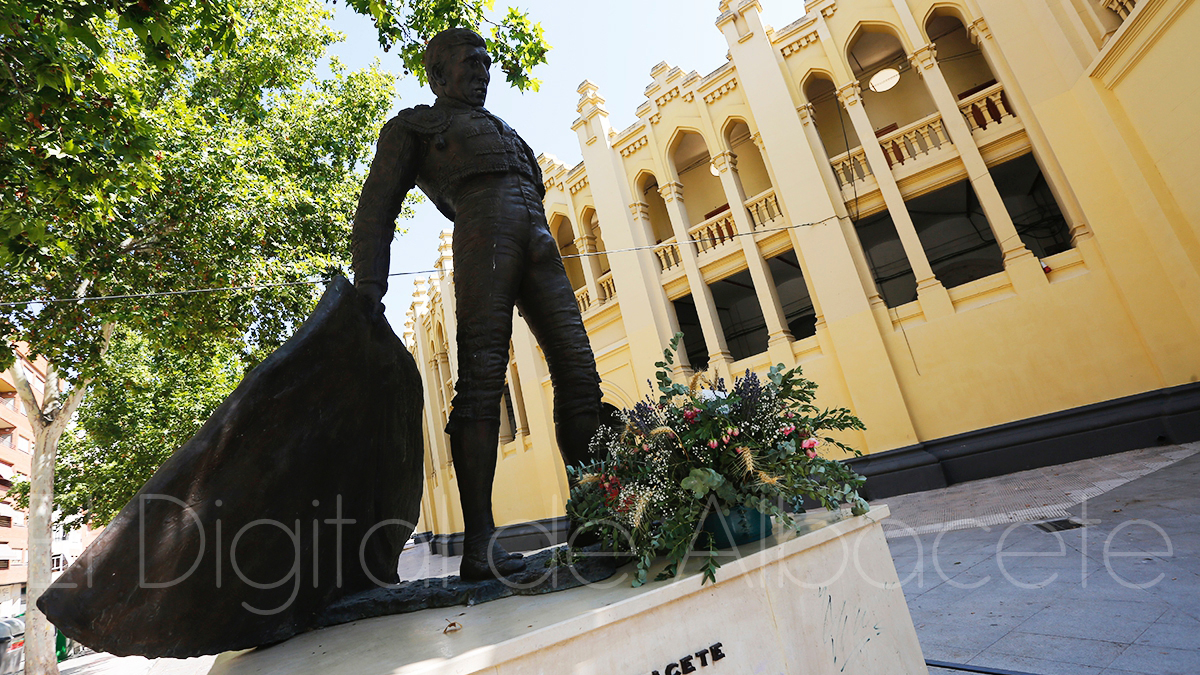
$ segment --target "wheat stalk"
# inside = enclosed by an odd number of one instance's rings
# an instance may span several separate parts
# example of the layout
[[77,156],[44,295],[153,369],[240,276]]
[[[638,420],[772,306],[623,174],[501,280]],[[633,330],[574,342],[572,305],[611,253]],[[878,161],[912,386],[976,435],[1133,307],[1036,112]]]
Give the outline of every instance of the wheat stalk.
[[771,476],[762,471],[758,471],[758,476],[761,482],[765,484],[774,485],[778,483],[780,479],[779,477]]
[[742,460],[745,471],[748,475],[756,471],[756,466],[751,448],[745,446],[741,455]]

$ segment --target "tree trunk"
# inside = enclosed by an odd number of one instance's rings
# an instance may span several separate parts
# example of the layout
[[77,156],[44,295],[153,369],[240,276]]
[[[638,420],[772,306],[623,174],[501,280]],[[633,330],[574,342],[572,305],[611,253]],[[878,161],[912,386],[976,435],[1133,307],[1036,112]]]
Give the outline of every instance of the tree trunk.
[[[19,362],[13,365],[14,380],[35,436],[30,483],[30,501],[27,525],[28,537],[28,566],[25,647],[25,674],[30,675],[58,675],[55,628],[37,607],[37,601],[51,583],[52,534],[54,486],[57,446],[60,438],[86,394],[92,379],[77,382],[65,399],[60,391],[57,369],[52,362],[47,365],[46,380],[43,390],[43,399],[39,404]],[[114,324],[107,323],[102,326],[101,357],[108,350]]]
[[55,419],[37,432],[35,440],[30,481],[30,501],[28,517],[29,555],[28,571],[25,646],[25,672],[30,675],[58,675],[54,627],[37,607],[36,602],[49,585],[51,580],[52,533],[54,473],[57,445],[63,426]]

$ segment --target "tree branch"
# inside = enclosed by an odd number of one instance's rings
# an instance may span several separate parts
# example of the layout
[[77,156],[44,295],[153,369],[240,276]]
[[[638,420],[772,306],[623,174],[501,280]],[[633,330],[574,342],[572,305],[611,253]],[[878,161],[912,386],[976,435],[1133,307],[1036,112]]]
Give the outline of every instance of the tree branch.
[[41,410],[43,418],[47,423],[52,424],[56,416],[59,406],[60,398],[59,381],[57,369],[52,363],[48,363],[46,373],[42,405]]
[[[89,377],[77,383],[55,415],[52,424],[64,428],[68,424],[76,410],[82,402],[93,379]],[[102,341],[100,349],[100,356],[103,357],[111,343],[111,338],[114,327],[113,322],[105,322],[102,326]]]
[[31,384],[26,376],[22,362],[22,357],[18,354],[16,359],[11,368],[14,376],[14,381],[33,431],[35,435],[40,434],[45,426],[45,419],[40,405],[37,401]]

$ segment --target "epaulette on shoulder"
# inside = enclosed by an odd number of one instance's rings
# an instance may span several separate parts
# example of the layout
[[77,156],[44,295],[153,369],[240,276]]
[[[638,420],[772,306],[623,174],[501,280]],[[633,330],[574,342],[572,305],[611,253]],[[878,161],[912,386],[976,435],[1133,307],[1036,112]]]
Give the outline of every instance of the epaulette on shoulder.
[[431,135],[440,133],[446,130],[450,125],[452,118],[450,114],[446,112],[427,105],[420,105],[400,111],[388,124],[396,124],[405,129],[424,135]]

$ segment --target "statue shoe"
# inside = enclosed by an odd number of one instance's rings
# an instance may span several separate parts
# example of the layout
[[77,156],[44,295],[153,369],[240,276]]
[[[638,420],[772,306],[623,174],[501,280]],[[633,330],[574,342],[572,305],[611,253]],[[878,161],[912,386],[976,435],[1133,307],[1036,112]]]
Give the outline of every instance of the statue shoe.
[[468,547],[464,542],[464,552],[460,567],[460,578],[464,581],[481,581],[509,577],[525,570],[526,562],[521,554],[508,553],[497,542],[492,542],[489,555],[489,549],[481,547]]

